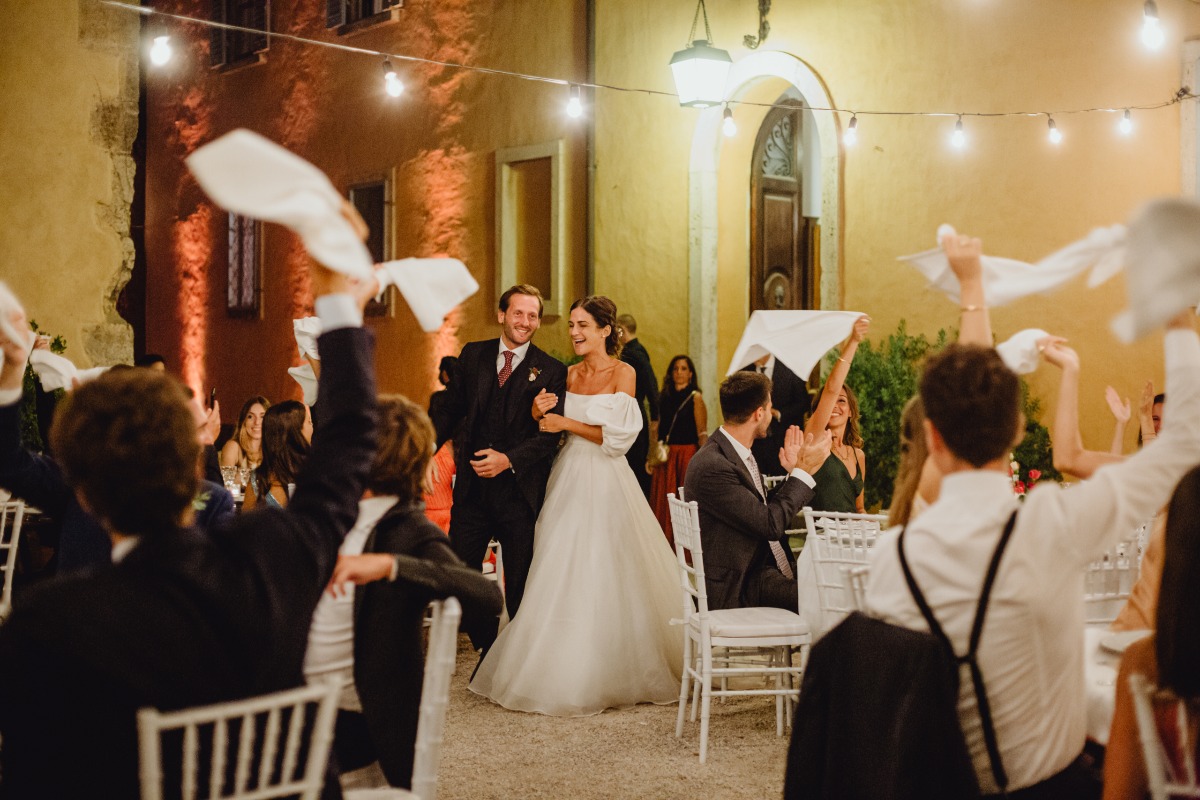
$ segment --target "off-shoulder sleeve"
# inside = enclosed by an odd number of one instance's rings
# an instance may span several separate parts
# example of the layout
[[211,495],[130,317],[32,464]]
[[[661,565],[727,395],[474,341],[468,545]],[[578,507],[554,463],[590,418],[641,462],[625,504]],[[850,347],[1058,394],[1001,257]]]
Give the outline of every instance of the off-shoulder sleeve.
[[596,398],[588,404],[582,422],[602,427],[603,442],[601,448],[604,453],[613,457],[623,457],[633,444],[642,427],[641,415],[635,400],[632,396],[619,392],[612,395]]

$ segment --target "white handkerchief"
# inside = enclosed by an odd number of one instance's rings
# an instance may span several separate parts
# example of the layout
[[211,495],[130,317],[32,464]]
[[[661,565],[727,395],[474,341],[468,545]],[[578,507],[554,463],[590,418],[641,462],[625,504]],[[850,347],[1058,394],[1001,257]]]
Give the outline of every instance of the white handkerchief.
[[307,405],[311,406],[315,404],[317,400],[318,390],[318,380],[310,364],[305,364],[298,367],[292,367],[288,369],[288,374],[292,376],[302,388],[303,396],[303,402]]
[[[1035,264],[987,255],[981,257],[985,298],[989,305],[1000,306],[1026,296],[1049,291],[1090,269],[1089,287],[1098,286],[1118,272],[1123,261],[1126,232],[1124,226],[1115,225],[1104,228],[1096,228],[1086,237],[1044,258]],[[959,284],[940,245],[942,236],[956,233],[950,225],[941,225],[938,230],[939,245],[934,249],[898,258],[913,264],[929,281],[931,286],[942,291],[955,302],[960,302]]]
[[319,359],[317,340],[321,332],[321,325],[319,317],[311,316],[293,320],[294,334],[298,347],[299,352],[302,357],[308,355],[315,359]]
[[29,361],[38,377],[43,389],[48,392],[60,389],[72,390],[74,381],[84,383],[97,377],[107,371],[108,367],[97,367],[80,370],[67,358],[49,351],[40,349],[32,351]]
[[[3,281],[0,281],[0,330],[7,339],[16,342],[24,342],[27,355],[36,339],[36,334],[27,328],[24,332],[19,331],[9,319],[11,312],[23,312],[23,307],[20,302]],[[3,364],[3,354],[0,354],[0,364]]]
[[785,310],[760,310],[752,313],[727,371],[727,375],[745,367],[764,355],[771,354],[781,361],[798,376],[805,379],[820,360],[830,349],[849,336],[857,319],[864,315],[860,312],[846,311]]
[[478,290],[478,284],[462,261],[452,258],[407,258],[382,264],[376,274],[380,284],[380,294],[390,285],[395,285],[407,302],[424,331],[431,332],[440,329],[446,315]]
[[995,348],[997,352],[1008,368],[1019,375],[1029,374],[1035,371],[1039,363],[1041,353],[1038,349],[1037,342],[1050,335],[1046,331],[1039,329],[1027,329],[1014,334],[1007,340]]
[[1144,206],[1130,223],[1126,258],[1128,309],[1115,317],[1112,322],[1112,329],[1121,340],[1128,343],[1158,328],[1181,311],[1195,307],[1200,299],[1200,204],[1190,200],[1172,198],[1153,201]]
[[310,163],[256,133],[243,129],[237,129],[196,150],[186,161],[204,191],[221,207],[232,212],[283,225],[299,235],[311,256],[330,269],[361,279],[369,277],[373,266],[370,254],[352,226],[341,214],[342,197],[322,172]]

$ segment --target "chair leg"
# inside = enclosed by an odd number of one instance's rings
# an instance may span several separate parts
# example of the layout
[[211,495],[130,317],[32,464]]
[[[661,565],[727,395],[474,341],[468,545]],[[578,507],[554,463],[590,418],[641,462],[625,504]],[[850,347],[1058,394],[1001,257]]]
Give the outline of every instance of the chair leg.
[[693,668],[692,645],[692,639],[689,630],[684,630],[683,666],[675,735],[678,739],[682,734],[684,719],[689,693],[689,680],[690,674],[689,670]]
[[[706,763],[708,733],[710,714],[712,686],[712,649],[711,645],[703,649],[702,658],[701,684],[700,737],[700,764]],[[696,709],[693,708],[693,716]]]

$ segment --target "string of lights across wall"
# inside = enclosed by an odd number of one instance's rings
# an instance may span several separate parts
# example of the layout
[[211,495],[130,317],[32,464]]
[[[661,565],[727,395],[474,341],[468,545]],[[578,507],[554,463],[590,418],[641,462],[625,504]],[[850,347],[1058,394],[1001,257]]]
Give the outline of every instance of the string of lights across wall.
[[[394,99],[402,96],[406,88],[392,61],[424,64],[484,74],[557,85],[568,89],[564,112],[573,119],[584,116],[582,88],[676,98],[683,106],[702,108],[723,105],[722,131],[730,138],[738,133],[732,107],[792,108],[796,106],[773,103],[722,99],[726,77],[732,62],[727,51],[713,48],[704,0],[699,0],[687,47],[673,55],[670,63],[679,90],[675,93],[661,90],[583,82],[376,50],[162,11],[117,0],[101,0],[103,5],[148,17],[261,36],[380,59],[385,93]],[[1045,117],[1049,142],[1060,145],[1064,138],[1055,117],[1101,113],[1120,115],[1116,128],[1119,134],[1127,137],[1133,133],[1133,112],[1154,111],[1199,97],[1186,86],[1164,101],[1140,105],[1066,109],[1050,111],[906,111],[805,106],[805,110],[851,116],[841,139],[848,149],[858,143],[859,116],[956,118],[950,142],[956,149],[964,149],[968,142],[964,118]],[[1146,0],[1143,7],[1142,43],[1150,49],[1159,49],[1166,38],[1159,21],[1155,0]],[[156,28],[148,54],[153,66],[164,66],[173,58],[173,50],[165,27]],[[702,14],[707,39],[693,39]]]

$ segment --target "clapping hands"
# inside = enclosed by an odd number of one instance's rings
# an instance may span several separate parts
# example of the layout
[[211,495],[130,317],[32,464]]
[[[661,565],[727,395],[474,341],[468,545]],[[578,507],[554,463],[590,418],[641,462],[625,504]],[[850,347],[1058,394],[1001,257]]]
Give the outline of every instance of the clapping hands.
[[779,453],[780,463],[789,474],[794,468],[799,468],[810,474],[816,473],[830,454],[832,441],[828,430],[822,431],[818,434],[806,434],[797,426],[790,426],[785,434],[784,444]]
[[1121,423],[1128,423],[1131,418],[1131,403],[1129,397],[1122,400],[1116,390],[1111,386],[1107,386],[1105,392],[1105,397],[1111,412],[1116,420]]

